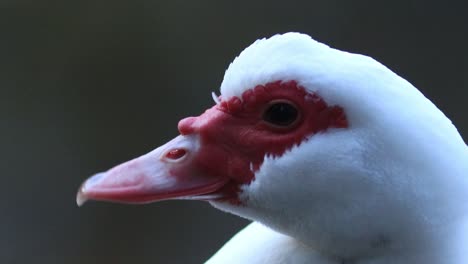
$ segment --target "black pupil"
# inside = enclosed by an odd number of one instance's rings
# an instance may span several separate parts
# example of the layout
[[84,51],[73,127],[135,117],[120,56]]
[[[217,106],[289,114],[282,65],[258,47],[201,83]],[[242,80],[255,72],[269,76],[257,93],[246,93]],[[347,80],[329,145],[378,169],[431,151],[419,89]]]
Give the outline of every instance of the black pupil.
[[290,125],[297,119],[298,113],[297,109],[292,105],[288,103],[282,102],[273,104],[268,108],[264,114],[263,118],[266,122],[279,126],[286,126]]

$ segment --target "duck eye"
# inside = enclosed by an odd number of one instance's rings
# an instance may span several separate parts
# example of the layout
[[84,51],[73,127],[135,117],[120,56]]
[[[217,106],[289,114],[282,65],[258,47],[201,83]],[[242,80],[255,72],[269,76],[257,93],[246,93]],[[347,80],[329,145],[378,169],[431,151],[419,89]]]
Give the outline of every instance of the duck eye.
[[275,126],[282,127],[286,127],[292,124],[298,119],[299,113],[296,107],[290,103],[282,101],[284,102],[275,102],[270,105],[263,114],[263,120]]

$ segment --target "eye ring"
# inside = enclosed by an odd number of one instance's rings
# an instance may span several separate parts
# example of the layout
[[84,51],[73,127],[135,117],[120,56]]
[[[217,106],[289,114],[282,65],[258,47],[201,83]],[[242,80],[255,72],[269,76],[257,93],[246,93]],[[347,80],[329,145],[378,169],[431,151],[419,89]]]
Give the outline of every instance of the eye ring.
[[299,122],[301,115],[299,108],[295,104],[290,101],[280,99],[282,100],[274,100],[270,101],[263,111],[262,120],[266,123],[271,127],[282,130],[286,129],[290,129],[296,126]]

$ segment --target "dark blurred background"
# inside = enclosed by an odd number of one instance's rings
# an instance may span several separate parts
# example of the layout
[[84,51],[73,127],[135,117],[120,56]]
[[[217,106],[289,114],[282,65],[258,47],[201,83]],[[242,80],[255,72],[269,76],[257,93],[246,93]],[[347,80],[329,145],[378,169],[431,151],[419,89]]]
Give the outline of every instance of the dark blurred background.
[[451,118],[466,139],[468,132],[468,51],[468,10],[466,1],[413,1],[409,0],[377,1],[316,0],[308,1],[154,1],[146,0],[124,1],[111,0],[83,1],[39,1],[3,0],[0,5],[0,165],[2,182],[0,196],[0,263],[201,263],[216,251],[234,233],[247,224],[245,220],[217,211],[204,202],[171,201],[141,206],[118,205],[92,202],[79,209],[75,203],[75,194],[80,184],[87,176],[144,153],[177,135],[176,124],[181,117],[198,114],[213,103],[209,92],[218,90],[226,67],[237,54],[256,39],[290,31],[306,32],[318,40],[337,48],[372,56],[411,82],[433,101]]

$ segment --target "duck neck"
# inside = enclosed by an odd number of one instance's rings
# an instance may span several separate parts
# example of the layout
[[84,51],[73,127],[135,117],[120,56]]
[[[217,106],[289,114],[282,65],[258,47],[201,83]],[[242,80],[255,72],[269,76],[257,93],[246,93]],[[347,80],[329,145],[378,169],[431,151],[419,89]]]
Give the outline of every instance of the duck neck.
[[468,218],[461,221],[458,220],[446,226],[435,227],[431,230],[426,230],[426,232],[415,230],[404,237],[394,237],[393,241],[387,240],[378,241],[370,247],[368,252],[364,252],[356,256],[337,256],[339,264],[392,264],[396,263],[403,264],[426,263],[437,264],[462,264],[466,263],[466,253],[468,250]]
[[[282,228],[287,225],[265,221],[261,221],[266,225],[282,233],[295,238],[299,242],[308,246],[327,258],[335,260],[339,264],[392,264],[396,263],[405,264],[421,263],[442,264],[465,264],[463,260],[468,249],[468,215],[459,215],[451,220],[446,218],[442,221],[427,220],[427,222],[418,221],[414,223],[396,223],[396,229],[382,229],[378,232],[360,233],[357,227],[343,224],[343,229],[334,231],[326,229],[326,225],[321,225],[321,228],[316,229],[310,226],[306,226],[305,222],[292,224],[293,218],[287,220],[289,228]],[[369,226],[369,231],[374,226]],[[299,227],[291,229],[291,226]]]

